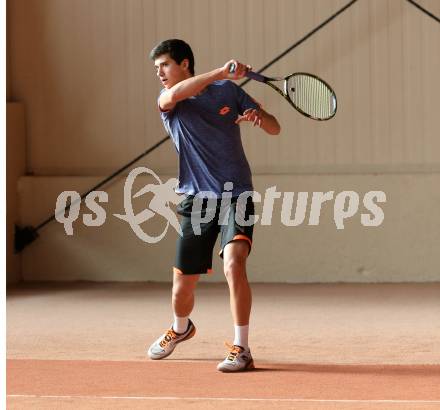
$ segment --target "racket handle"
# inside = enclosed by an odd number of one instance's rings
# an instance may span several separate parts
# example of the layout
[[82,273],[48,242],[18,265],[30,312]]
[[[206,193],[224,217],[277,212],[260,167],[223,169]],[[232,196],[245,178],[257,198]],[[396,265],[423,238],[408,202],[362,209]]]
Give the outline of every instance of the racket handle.
[[[263,82],[265,82],[265,77],[262,75],[252,71],[247,71],[245,75],[247,77],[256,81]],[[229,67],[229,73],[234,73],[236,68],[236,65],[233,63],[231,63]]]
[[252,71],[248,71],[246,74],[247,77],[256,81],[263,82],[265,82],[265,77],[262,75],[258,73]]

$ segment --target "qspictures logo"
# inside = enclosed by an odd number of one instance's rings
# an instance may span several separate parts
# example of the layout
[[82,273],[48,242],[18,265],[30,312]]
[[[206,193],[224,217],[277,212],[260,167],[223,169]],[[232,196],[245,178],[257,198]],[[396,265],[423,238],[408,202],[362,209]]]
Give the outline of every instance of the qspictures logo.
[[[361,195],[351,190],[337,192],[333,191],[321,192],[278,192],[276,186],[271,186],[262,194],[256,191],[247,191],[238,195],[235,218],[237,223],[243,226],[249,226],[257,224],[268,226],[274,222],[275,202],[281,203],[280,222],[287,227],[295,227],[303,225],[318,226],[321,221],[321,209],[326,202],[333,203],[333,221],[337,230],[345,229],[344,221],[357,215],[362,226],[367,227],[378,227],[384,222],[384,211],[378,204],[387,202],[384,191],[368,191],[361,198],[364,211],[360,211]],[[125,181],[123,193],[124,214],[111,214],[122,221],[127,222],[137,237],[146,243],[157,243],[164,237],[171,225],[181,237],[182,233],[178,218],[171,206],[179,204],[186,196],[182,194],[177,194],[174,190],[179,180],[171,178],[164,183],[154,171],[145,167],[139,167],[132,170]],[[194,197],[191,218],[191,224],[196,235],[201,233],[201,226],[213,220],[216,212],[202,212],[203,209],[215,209],[218,203],[225,217],[219,219],[219,224],[226,224],[229,216],[228,211],[232,200],[233,182],[225,182],[221,197],[210,191],[199,192]],[[77,191],[64,191],[58,196],[55,211],[55,219],[63,225],[66,234],[70,236],[74,234],[73,224],[80,217],[81,197]],[[84,225],[91,227],[100,227],[106,222],[107,212],[101,204],[109,202],[108,192],[102,191],[93,191],[85,197],[85,206],[92,212],[81,215]],[[153,218],[161,218],[167,222],[160,235],[152,236],[146,232],[148,221]],[[133,209],[133,200],[148,193],[153,196],[147,207],[136,215]],[[246,203],[250,197],[257,203],[262,203],[262,214],[245,215]],[[155,183],[149,183],[133,194],[133,186],[137,178],[142,175],[147,175],[154,178]],[[69,210],[65,208],[70,204]]]

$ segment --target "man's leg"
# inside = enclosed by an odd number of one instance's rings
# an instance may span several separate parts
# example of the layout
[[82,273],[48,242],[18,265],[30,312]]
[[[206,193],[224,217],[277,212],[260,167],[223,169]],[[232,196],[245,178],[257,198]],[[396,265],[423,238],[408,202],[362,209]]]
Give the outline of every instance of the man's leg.
[[223,252],[224,266],[224,272],[229,286],[230,294],[230,306],[235,326],[245,326],[249,325],[249,321],[252,301],[251,290],[248,282],[246,270],[246,262],[249,252],[249,245],[247,241],[240,240],[228,243],[225,247]]
[[251,290],[247,279],[246,268],[246,262],[249,251],[249,245],[247,241],[240,240],[231,242],[226,245],[223,252],[224,264],[224,271],[229,287],[231,312],[233,317],[235,333],[234,342],[230,349],[229,353],[223,362],[219,363],[217,370],[224,372],[233,372],[242,371],[255,368],[248,344],[249,321],[252,301]]
[[184,275],[175,270],[173,279],[172,298],[172,306],[174,314],[174,323],[173,328],[177,333],[181,333],[186,330],[188,323],[188,318],[194,307],[194,293],[197,282],[200,276],[199,274],[189,275]]
[[175,270],[173,279],[172,298],[172,304],[174,315],[174,322],[171,328],[169,329],[152,344],[148,351],[148,356],[155,360],[162,359],[170,355],[178,344],[193,337],[196,331],[196,329],[189,317],[194,305],[194,291],[200,275],[183,275]]

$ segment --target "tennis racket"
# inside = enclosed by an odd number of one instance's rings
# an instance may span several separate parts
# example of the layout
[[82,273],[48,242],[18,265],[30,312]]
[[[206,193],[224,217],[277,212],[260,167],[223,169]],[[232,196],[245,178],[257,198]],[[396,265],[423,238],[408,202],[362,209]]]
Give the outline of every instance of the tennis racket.
[[[336,114],[337,106],[337,100],[336,95],[332,88],[324,81],[315,75],[300,72],[291,74],[284,78],[272,77],[267,77],[261,74],[249,70],[245,75],[249,78],[267,84],[281,95],[299,112],[309,118],[316,120],[322,121],[331,119]],[[275,85],[273,82],[279,82],[284,80],[284,91]],[[237,67],[233,62],[229,68],[229,72],[233,73]]]

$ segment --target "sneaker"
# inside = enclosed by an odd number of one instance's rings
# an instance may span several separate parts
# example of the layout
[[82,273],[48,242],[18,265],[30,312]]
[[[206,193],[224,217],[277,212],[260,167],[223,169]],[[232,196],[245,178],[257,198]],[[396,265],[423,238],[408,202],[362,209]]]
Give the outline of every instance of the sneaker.
[[249,348],[247,349],[237,345],[230,345],[227,343],[225,343],[229,349],[229,353],[225,360],[218,364],[217,369],[222,372],[234,372],[243,371],[255,368],[252,356]]
[[179,334],[174,331],[172,327],[168,330],[151,345],[148,351],[148,355],[151,359],[155,360],[162,359],[170,355],[178,344],[193,337],[195,335],[196,329],[194,325],[190,319],[189,321],[187,330],[183,333]]

